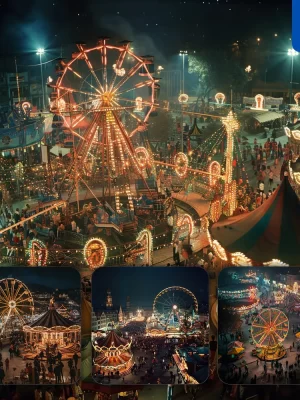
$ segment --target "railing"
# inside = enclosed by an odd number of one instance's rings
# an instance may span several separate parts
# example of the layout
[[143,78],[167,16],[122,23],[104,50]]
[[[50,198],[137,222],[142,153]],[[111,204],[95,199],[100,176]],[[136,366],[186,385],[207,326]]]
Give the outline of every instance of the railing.
[[58,237],[62,238],[63,241],[84,246],[84,245],[88,238],[87,236],[77,232],[69,231],[65,230],[60,232],[60,236]]

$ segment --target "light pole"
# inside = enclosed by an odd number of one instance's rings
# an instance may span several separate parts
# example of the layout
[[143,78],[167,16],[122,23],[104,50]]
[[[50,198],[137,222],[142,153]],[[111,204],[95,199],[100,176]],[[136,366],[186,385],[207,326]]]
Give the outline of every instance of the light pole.
[[[179,55],[180,56],[181,56],[183,61],[182,66],[182,94],[184,94],[184,81],[185,63],[185,56],[189,55],[187,54],[189,53],[185,50],[180,50]],[[183,137],[184,133],[183,128],[183,105],[181,105],[181,126],[182,130],[181,137],[181,150],[183,153],[184,146],[184,142]]]
[[184,93],[184,79],[185,63],[185,56],[189,55],[187,54],[189,53],[185,50],[180,50],[179,54],[182,58],[183,59],[182,68],[182,93]]
[[44,89],[43,76],[42,61],[42,56],[45,52],[46,51],[42,48],[39,48],[36,54],[39,55],[40,59],[41,78],[42,90],[42,95],[43,103],[42,101],[43,106],[43,110],[45,110],[45,100]]
[[290,89],[289,104],[293,103],[292,102],[292,98],[293,84],[293,80],[294,62],[294,57],[298,55],[299,53],[293,49],[289,49],[288,51],[288,55],[291,56],[291,72],[290,85]]

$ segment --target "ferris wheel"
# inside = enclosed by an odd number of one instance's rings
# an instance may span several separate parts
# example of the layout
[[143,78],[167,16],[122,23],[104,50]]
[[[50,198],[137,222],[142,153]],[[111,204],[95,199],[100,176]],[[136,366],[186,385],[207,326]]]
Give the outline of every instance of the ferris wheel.
[[25,322],[24,317],[33,315],[34,303],[32,295],[30,291],[26,285],[19,280],[12,278],[7,278],[0,280],[0,319],[2,323],[1,333],[3,333],[9,321],[11,322],[16,319],[22,326]]
[[158,323],[166,328],[177,327],[181,325],[183,319],[189,317],[198,312],[198,302],[194,294],[189,290],[185,288],[178,286],[173,286],[167,288],[163,290],[155,297],[153,305],[153,313]]
[[153,77],[154,65],[152,56],[137,56],[130,47],[130,42],[124,41],[119,46],[107,44],[107,39],[103,38],[99,40],[96,46],[90,48],[83,44],[77,44],[78,51],[72,55],[72,59],[68,63],[61,60],[57,66],[57,81],[48,85],[54,89],[51,98],[50,110],[60,116],[64,126],[73,136],[73,159],[61,183],[67,180],[71,183],[68,195],[68,200],[79,181],[84,184],[87,189],[93,192],[87,183],[88,179],[94,178],[104,186],[110,193],[115,193],[118,186],[118,195],[124,193],[130,201],[131,193],[129,178],[132,170],[144,180],[143,167],[137,158],[131,139],[138,132],[145,131],[151,113],[154,112],[160,87],[158,83],[158,79]]
[[271,349],[276,347],[284,341],[288,334],[289,328],[289,322],[287,317],[281,310],[273,308],[269,308],[262,311],[256,318],[252,324],[251,333],[253,340],[258,346],[266,348]]

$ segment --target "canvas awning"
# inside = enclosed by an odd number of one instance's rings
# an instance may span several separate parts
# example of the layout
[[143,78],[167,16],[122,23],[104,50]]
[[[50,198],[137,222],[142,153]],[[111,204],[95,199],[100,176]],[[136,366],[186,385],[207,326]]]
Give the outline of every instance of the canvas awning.
[[230,253],[241,252],[247,257],[258,262],[268,262],[274,259],[279,260],[290,265],[299,265],[300,231],[300,205],[298,197],[289,182],[288,177],[284,177],[283,181],[276,191],[259,207],[252,212],[231,217],[221,220],[212,225],[211,231],[213,239],[216,239],[226,251]]
[[282,118],[284,115],[282,113],[272,112],[263,112],[261,113],[252,115],[254,116],[252,117],[260,123],[264,123],[276,120]]

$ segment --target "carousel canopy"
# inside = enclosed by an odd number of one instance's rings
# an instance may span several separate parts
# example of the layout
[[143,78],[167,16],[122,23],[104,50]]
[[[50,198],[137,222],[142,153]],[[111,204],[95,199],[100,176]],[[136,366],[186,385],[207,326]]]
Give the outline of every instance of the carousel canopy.
[[277,259],[290,265],[297,265],[299,261],[298,251],[300,247],[300,208],[299,199],[289,183],[288,177],[285,176],[281,184],[271,197],[255,210],[250,213],[232,217],[225,219],[214,224],[211,229],[213,238],[217,240],[224,248],[227,251],[231,253],[240,252],[249,258],[258,262],[266,262]]
[[107,348],[124,346],[128,344],[128,340],[122,338],[116,334],[114,330],[112,330],[106,337],[100,338],[96,338],[97,344],[100,347],[105,347]]
[[51,328],[56,327],[67,327],[74,326],[74,322],[64,317],[56,311],[56,309],[51,308],[44,314],[28,326],[32,327],[30,328],[39,327]]
[[197,119],[195,118],[192,126],[188,133],[189,136],[203,136],[203,133],[200,129],[197,124]]

